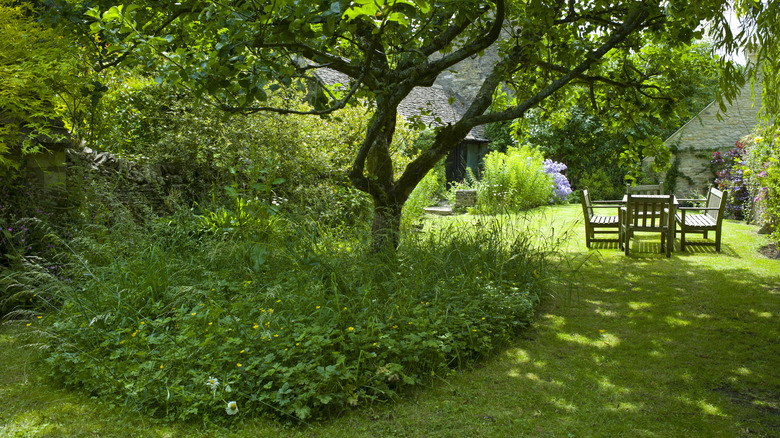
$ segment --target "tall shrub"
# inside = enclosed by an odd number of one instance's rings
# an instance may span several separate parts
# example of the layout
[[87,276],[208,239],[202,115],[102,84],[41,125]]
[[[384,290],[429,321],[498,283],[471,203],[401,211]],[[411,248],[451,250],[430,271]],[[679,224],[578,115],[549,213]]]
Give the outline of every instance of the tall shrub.
[[755,219],[775,226],[773,237],[775,241],[780,241],[780,230],[776,229],[780,221],[780,128],[772,126],[758,129],[754,134],[747,137],[742,140],[747,146],[744,160],[745,176],[754,208]]
[[545,172],[544,158],[540,152],[532,149],[526,145],[516,148],[510,148],[507,153],[491,152],[485,158],[482,180],[477,184],[478,211],[484,213],[498,213],[504,211],[518,211],[525,210],[548,203],[553,196],[554,188],[552,176]]

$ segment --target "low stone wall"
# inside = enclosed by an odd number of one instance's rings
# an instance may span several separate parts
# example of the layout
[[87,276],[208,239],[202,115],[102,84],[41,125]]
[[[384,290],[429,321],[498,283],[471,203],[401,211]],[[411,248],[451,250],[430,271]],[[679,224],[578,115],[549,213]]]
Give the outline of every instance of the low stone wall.
[[458,211],[466,211],[468,208],[476,206],[477,200],[477,194],[476,190],[457,190],[455,193],[455,198],[453,210]]

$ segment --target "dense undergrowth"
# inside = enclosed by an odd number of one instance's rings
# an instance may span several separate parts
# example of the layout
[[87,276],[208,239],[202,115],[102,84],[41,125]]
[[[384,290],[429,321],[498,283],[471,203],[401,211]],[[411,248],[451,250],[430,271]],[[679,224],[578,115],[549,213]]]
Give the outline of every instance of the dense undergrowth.
[[290,421],[326,416],[344,409],[394,397],[399,391],[446,375],[455,368],[490,354],[529,323],[542,290],[547,256],[556,244],[533,239],[508,219],[486,219],[477,226],[472,224],[407,234],[396,255],[370,254],[368,230],[339,231],[277,217],[270,233],[219,235],[203,232],[202,218],[184,212],[139,225],[131,220],[118,219],[109,226],[92,224],[70,240],[58,239],[55,232],[45,234],[56,246],[69,249],[56,261],[57,276],[49,268],[55,261],[32,257],[23,258],[24,267],[3,277],[19,302],[31,303],[25,309],[12,312],[11,317],[24,317],[30,338],[42,348],[52,377],[80,388],[108,403],[169,419],[205,418],[230,421],[233,414],[255,416],[267,412]]

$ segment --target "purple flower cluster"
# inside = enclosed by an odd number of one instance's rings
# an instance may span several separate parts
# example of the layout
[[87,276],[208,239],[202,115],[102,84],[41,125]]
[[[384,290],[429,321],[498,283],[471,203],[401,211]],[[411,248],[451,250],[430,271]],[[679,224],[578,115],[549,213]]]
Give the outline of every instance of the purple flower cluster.
[[716,176],[715,183],[721,190],[728,190],[729,194],[727,203],[725,208],[727,215],[736,219],[744,219],[744,208],[750,198],[750,193],[745,179],[743,175],[743,157],[745,153],[745,145],[740,141],[736,142],[735,147],[724,153],[716,152],[712,153],[711,166]]
[[554,185],[554,196],[550,203],[563,203],[572,191],[570,184],[567,178],[561,173],[568,168],[565,164],[546,159],[544,162],[544,172],[552,176]]

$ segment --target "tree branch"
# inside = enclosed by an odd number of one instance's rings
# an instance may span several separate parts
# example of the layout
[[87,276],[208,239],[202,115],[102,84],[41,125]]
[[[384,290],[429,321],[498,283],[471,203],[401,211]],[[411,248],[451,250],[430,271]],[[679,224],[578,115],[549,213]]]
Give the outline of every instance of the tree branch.
[[648,26],[654,19],[648,19],[649,12],[645,6],[641,6],[634,10],[623,24],[607,41],[594,51],[587,54],[584,60],[576,67],[556,80],[533,96],[516,106],[495,113],[478,115],[467,120],[464,119],[470,127],[506,120],[511,120],[522,117],[526,112],[573,80],[579,77],[595,63],[600,60],[612,49],[637,30]]

